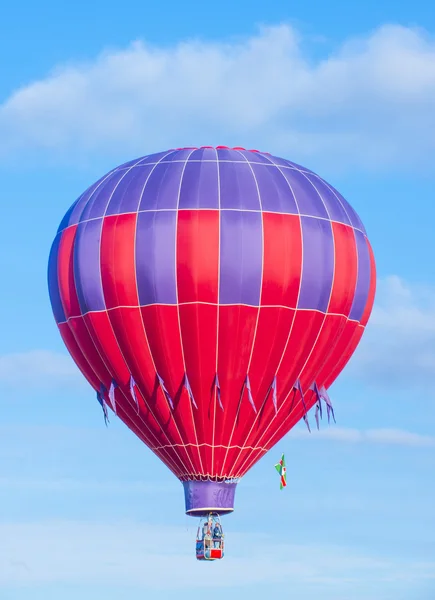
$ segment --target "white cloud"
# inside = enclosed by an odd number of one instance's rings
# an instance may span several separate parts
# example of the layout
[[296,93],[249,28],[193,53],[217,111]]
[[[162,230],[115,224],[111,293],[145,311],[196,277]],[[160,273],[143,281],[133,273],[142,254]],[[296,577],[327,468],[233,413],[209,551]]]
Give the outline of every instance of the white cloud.
[[435,289],[427,286],[410,285],[395,275],[379,281],[375,304],[372,315],[360,345],[346,370],[348,374],[362,378],[367,382],[380,385],[390,389],[403,388],[431,387],[435,371]]
[[0,107],[0,152],[6,157],[25,150],[46,149],[56,156],[83,157],[88,153],[98,152],[124,158],[177,145],[222,143],[260,147],[299,160],[341,161],[354,167],[375,167],[400,163],[401,168],[430,161],[435,144],[435,40],[425,31],[387,24],[359,39],[347,40],[321,59],[313,60],[306,41],[289,25],[282,25],[262,28],[256,36],[241,41],[215,42],[187,40],[171,47],[157,47],[140,40],[119,51],[104,52],[93,61],[86,64],[59,66],[44,78],[13,92]]
[[161,492],[165,493],[173,492],[177,485],[172,482],[166,484],[158,482],[154,482],[113,480],[106,480],[59,478],[52,478],[42,479],[34,478],[0,477],[0,489],[7,489],[10,494],[13,490],[26,491],[26,493],[37,492],[67,494],[77,492],[97,492],[101,494],[124,494],[133,493],[154,495]]
[[[111,523],[60,521],[0,524],[0,585],[31,585],[47,583],[77,584],[81,583],[114,585],[125,584],[141,586],[145,589],[173,589],[203,587],[202,567],[191,554],[195,535],[180,528],[129,522]],[[261,583],[279,583],[291,577],[293,583],[320,583],[324,586],[363,581],[369,577],[376,581],[400,573],[402,567],[398,561],[361,555],[347,548],[284,544],[275,546],[267,536],[257,535],[257,544],[250,545],[248,558],[246,555],[246,535],[231,533],[230,554],[227,559],[215,565],[213,586],[231,588]],[[418,564],[406,563],[408,579],[429,577],[430,572]],[[169,561],[171,577],[167,577]]]
[[7,384],[21,386],[23,381],[25,381],[33,386],[53,387],[60,384],[67,385],[73,384],[80,385],[83,378],[69,355],[54,352],[46,350],[34,350],[29,352],[15,353],[0,356],[0,381]]
[[[435,447],[435,437],[406,431],[398,429],[391,429],[385,428],[381,429],[361,430],[349,428],[332,427],[313,431],[312,436],[314,439],[319,438],[323,440],[328,440],[349,443],[376,443],[390,445],[396,445],[418,447]],[[301,428],[293,431],[291,435],[298,438],[307,438],[310,436],[309,432]]]

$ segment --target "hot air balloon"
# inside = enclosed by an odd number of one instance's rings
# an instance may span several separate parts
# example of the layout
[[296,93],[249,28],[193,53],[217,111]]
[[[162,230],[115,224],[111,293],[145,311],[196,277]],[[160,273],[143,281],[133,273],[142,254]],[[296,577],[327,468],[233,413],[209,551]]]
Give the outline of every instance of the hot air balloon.
[[186,514],[205,518],[210,527],[234,509],[235,488],[240,478],[307,414],[314,405],[332,408],[327,390],[346,365],[360,341],[371,312],[375,293],[375,260],[361,219],[338,191],[313,172],[290,161],[255,150],[220,146],[174,149],[133,160],[110,171],[78,198],[62,219],[50,253],[48,273],[49,294],[55,319],[68,351],[94,390],[107,418],[110,409],[150,448],[184,485]]

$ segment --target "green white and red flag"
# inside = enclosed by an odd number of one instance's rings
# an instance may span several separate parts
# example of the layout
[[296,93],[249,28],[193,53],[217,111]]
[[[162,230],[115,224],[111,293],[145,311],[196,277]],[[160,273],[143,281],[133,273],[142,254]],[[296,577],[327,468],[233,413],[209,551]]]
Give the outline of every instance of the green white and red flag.
[[278,464],[275,465],[275,467],[280,476],[280,488],[281,490],[287,486],[286,477],[286,472],[285,459],[284,454],[283,454],[281,459]]

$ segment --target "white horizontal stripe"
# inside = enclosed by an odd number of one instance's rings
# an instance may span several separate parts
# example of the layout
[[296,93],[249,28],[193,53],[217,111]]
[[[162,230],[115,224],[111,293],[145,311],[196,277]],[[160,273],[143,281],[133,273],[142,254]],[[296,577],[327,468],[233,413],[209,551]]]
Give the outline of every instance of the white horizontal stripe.
[[[91,311],[78,315],[69,317],[66,321],[59,322],[58,325],[65,324],[72,320],[80,318],[86,315],[103,313],[121,309],[136,309],[145,308],[151,306],[165,306],[174,307],[186,305],[204,305],[224,307],[231,307],[242,306],[250,308],[259,308],[259,306],[239,303],[229,304],[221,304],[215,303],[194,301],[194,302],[183,302],[176,304],[155,303],[146,305],[122,305],[101,310],[95,311]],[[317,309],[291,307],[280,305],[261,305],[261,308],[268,308],[283,309],[300,312],[313,312],[329,316],[334,316],[346,318],[350,322],[361,323],[356,319],[349,319],[348,315],[337,313],[326,313]]]
[[278,211],[254,209],[234,208],[223,208],[195,207],[190,208],[172,208],[148,209],[119,213],[108,214],[83,220],[72,224],[57,232],[57,235],[70,228],[81,224],[106,218],[129,215],[134,215],[142,213],[172,212],[195,211],[234,212],[242,212],[266,214],[281,215],[286,216],[291,215],[300,217],[316,219],[346,226],[358,231],[367,237],[366,232],[350,224],[320,216]]
[[306,169],[302,169],[287,163],[279,164],[272,162],[270,158],[265,157],[271,162],[266,162],[244,159],[246,160],[222,159],[204,159],[200,158],[196,159],[185,159],[163,160],[156,162],[152,161],[148,162],[140,162],[132,166],[125,165],[115,168],[110,174],[124,170],[149,166],[153,166],[157,164],[188,163],[186,164],[197,163],[216,163],[245,164],[292,170],[299,173],[305,173],[311,175],[316,175],[311,171]]
[[268,452],[267,448],[263,447],[244,446],[236,445],[214,445],[206,443],[187,443],[185,444],[172,444],[150,447],[153,450],[157,450],[169,448],[181,448],[192,447],[199,448],[204,447],[215,448],[222,448],[228,450],[232,449],[245,450],[259,451]]

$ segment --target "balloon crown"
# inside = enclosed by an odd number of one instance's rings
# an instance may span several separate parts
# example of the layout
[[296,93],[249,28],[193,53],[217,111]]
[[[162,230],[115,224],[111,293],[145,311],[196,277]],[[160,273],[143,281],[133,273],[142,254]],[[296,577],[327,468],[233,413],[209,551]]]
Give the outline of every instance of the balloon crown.
[[248,149],[244,147],[239,146],[235,147],[232,147],[224,145],[220,145],[216,146],[202,146],[198,147],[196,146],[178,147],[171,150],[185,150],[210,149],[223,149],[236,150],[245,151],[270,155],[270,153],[261,151],[257,149]]

